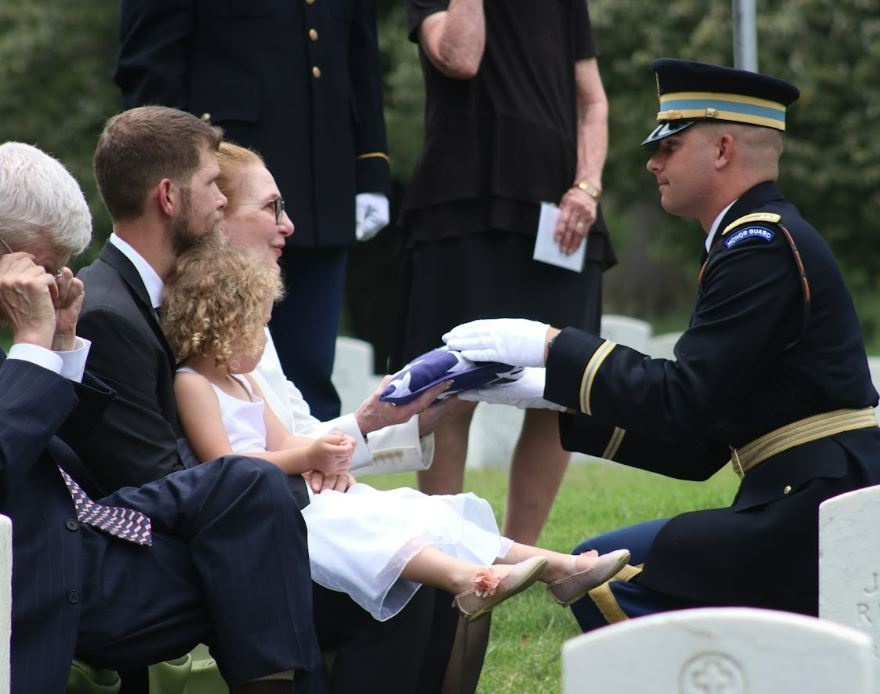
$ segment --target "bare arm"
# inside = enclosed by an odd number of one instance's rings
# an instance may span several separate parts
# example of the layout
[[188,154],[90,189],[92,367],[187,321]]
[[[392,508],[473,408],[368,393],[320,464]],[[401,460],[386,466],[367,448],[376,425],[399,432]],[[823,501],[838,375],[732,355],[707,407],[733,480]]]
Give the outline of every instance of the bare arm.
[[[575,74],[578,122],[577,127],[577,166],[574,184],[582,182],[600,193],[602,189],[602,174],[608,150],[608,104],[595,57],[578,61],[575,66]],[[563,251],[574,252],[579,247],[596,218],[598,200],[586,191],[574,186],[565,193],[560,203],[561,211],[555,232]]]
[[177,373],[174,380],[174,388],[180,421],[187,440],[195,455],[201,463],[233,452],[226,430],[223,424],[219,401],[208,380],[197,373]]
[[[264,459],[278,466],[287,474],[300,474],[312,468],[326,464],[327,471],[337,473],[347,470],[347,466],[337,461],[344,460],[347,449],[344,444],[322,439],[317,441],[304,437],[295,437],[285,434],[282,442],[274,442],[286,446],[281,450],[269,451],[262,449],[243,451],[234,451],[223,423],[219,401],[209,381],[199,374],[191,373],[178,373],[175,378],[174,386],[180,421],[189,444],[199,461],[206,462],[225,455],[236,454]],[[269,408],[265,408],[269,418],[274,417]],[[316,448],[311,448],[311,444],[317,444]],[[267,421],[267,436],[269,426]]]
[[601,79],[596,58],[577,61],[575,68],[576,90],[578,113],[578,156],[576,181],[587,181],[600,190],[602,186],[602,172],[606,161],[608,146],[608,102]]
[[[347,435],[335,432],[317,439],[289,433],[270,407],[266,406],[264,410],[264,421],[266,428],[267,439],[266,452],[249,452],[245,454],[261,457],[277,465],[288,474],[302,474],[314,470],[334,478],[332,487],[335,488],[336,477],[346,478],[355,444],[353,439]],[[255,394],[265,402],[265,398],[257,384],[251,376],[246,375]]]
[[457,79],[471,79],[476,76],[483,56],[486,34],[483,0],[451,0],[447,10],[430,15],[424,19],[419,29],[420,44],[432,64],[445,76]]

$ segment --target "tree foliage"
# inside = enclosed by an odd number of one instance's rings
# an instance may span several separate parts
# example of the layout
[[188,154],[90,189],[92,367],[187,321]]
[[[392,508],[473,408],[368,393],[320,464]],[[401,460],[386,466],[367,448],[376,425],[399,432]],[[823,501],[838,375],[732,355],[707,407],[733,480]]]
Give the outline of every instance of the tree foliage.
[[120,108],[121,100],[111,78],[116,54],[118,17],[116,0],[4,0],[0,5],[0,141],[15,140],[37,145],[62,160],[77,178],[91,204],[97,238],[103,239],[109,232],[109,222],[98,195],[91,170],[91,158],[104,120]]

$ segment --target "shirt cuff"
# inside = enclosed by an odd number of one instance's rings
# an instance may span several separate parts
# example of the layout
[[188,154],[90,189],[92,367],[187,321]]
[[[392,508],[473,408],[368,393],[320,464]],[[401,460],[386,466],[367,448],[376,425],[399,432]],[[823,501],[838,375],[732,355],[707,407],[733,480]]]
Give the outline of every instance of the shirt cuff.
[[38,345],[27,343],[15,343],[8,352],[8,358],[26,361],[56,373],[72,381],[81,382],[85,370],[85,366],[91,343],[88,339],[76,337],[73,351],[56,352]]
[[74,347],[72,351],[55,352],[62,360],[63,364],[60,373],[63,377],[76,382],[82,382],[88,355],[90,349],[91,341],[85,338],[75,337]]

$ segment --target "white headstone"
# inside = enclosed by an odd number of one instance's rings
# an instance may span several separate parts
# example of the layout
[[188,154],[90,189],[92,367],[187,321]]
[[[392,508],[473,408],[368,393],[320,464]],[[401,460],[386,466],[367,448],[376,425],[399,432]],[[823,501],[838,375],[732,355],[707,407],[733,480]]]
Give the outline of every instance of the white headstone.
[[10,648],[11,626],[11,587],[12,565],[12,523],[8,517],[0,515],[0,694],[9,694],[10,688]]
[[625,316],[611,314],[602,316],[600,334],[603,338],[635,349],[645,354],[648,350],[648,343],[651,332],[651,325],[645,321]]
[[344,414],[353,412],[366,398],[370,396],[378,385],[379,379],[373,374],[373,348],[370,343],[354,338],[341,336],[337,338],[334,364],[331,379],[340,397],[341,403],[341,412]]
[[671,360],[675,358],[674,351],[674,347],[682,333],[663,333],[665,334],[649,337],[646,353],[655,358],[667,359]]
[[880,485],[839,495],[822,503],[819,510],[819,614],[821,618],[862,630],[873,639],[875,660],[880,674],[880,579],[880,543],[874,541],[880,519]]
[[620,623],[579,636],[564,643],[562,656],[563,694],[592,694],[596,692],[613,692],[617,694],[782,694],[873,694],[873,669],[869,638],[857,630],[802,615],[747,608],[702,608],[654,615]]
[[484,403],[480,403],[476,409],[469,432],[466,466],[474,468],[491,467],[505,468],[509,467],[515,445],[520,432],[524,416],[524,410],[512,406]]

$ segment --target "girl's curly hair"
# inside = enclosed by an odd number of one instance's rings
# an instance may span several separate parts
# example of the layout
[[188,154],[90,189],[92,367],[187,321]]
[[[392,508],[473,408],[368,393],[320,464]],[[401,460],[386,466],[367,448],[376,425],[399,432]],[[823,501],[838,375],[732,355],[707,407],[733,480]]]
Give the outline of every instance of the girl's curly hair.
[[283,285],[278,268],[262,265],[254,258],[223,243],[196,245],[179,257],[174,272],[165,285],[162,303],[162,327],[178,363],[213,352],[218,366],[226,364],[234,348],[244,351],[254,350],[259,346],[266,302],[279,300],[283,295]]

